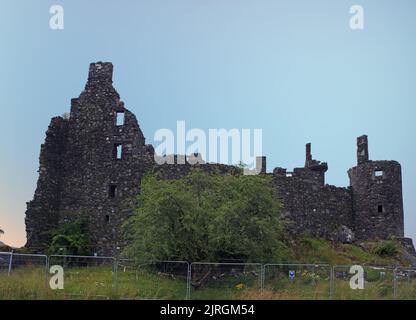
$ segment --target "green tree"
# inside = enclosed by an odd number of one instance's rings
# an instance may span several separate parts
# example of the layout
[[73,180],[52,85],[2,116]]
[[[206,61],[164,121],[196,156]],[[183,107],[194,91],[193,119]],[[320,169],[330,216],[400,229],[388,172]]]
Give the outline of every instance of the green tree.
[[124,252],[128,256],[143,260],[219,261],[226,259],[240,259],[246,261],[271,261],[278,253],[283,224],[280,214],[281,205],[272,184],[271,177],[263,175],[254,176],[209,174],[198,170],[194,170],[182,179],[162,179],[156,174],[152,173],[145,176],[142,181],[136,214],[126,224],[126,234],[132,235],[131,243]]
[[84,219],[80,219],[73,222],[68,222],[61,225],[52,232],[51,242],[48,250],[48,254],[57,254],[80,255],[86,255],[90,254],[90,240],[88,236],[87,225],[87,221]]

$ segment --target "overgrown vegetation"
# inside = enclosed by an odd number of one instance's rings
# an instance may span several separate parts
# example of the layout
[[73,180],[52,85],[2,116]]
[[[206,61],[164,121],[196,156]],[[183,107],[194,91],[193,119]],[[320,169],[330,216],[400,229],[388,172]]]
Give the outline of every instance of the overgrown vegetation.
[[[116,276],[112,263],[88,266],[73,262],[65,264],[65,289],[53,291],[45,286],[45,270],[42,264],[18,265],[8,276],[8,259],[0,257],[0,300],[5,299],[184,299],[187,295],[187,284],[188,268],[186,263],[173,264],[169,267],[153,266],[150,261],[158,260],[209,261],[261,262],[269,264],[264,270],[264,288],[260,289],[261,268],[257,265],[226,268],[209,264],[191,268],[191,299],[328,299],[330,295],[330,266],[338,266],[334,271],[332,299],[416,299],[416,274],[403,271],[397,273],[398,278],[393,282],[393,266],[409,267],[409,261],[404,261],[403,248],[393,240],[345,244],[305,236],[296,240],[283,238],[284,222],[280,215],[281,207],[269,176],[223,175],[208,174],[200,171],[194,171],[184,177],[176,180],[161,179],[156,173],[147,174],[143,179],[136,214],[126,222],[125,231],[131,238],[131,245],[124,250],[124,255],[137,260],[119,263]],[[91,255],[86,219],[63,224],[53,232],[48,254]],[[349,286],[348,265],[358,264],[366,267],[365,290],[352,290]],[[295,278],[289,278],[289,272],[295,273]]]
[[[12,269],[11,275],[7,277],[7,269],[0,268],[0,300],[9,299],[182,299],[186,298],[187,270],[186,264],[174,264],[164,267],[160,264],[158,268],[147,264],[121,262],[117,269],[117,286],[113,288],[113,269],[111,264],[98,266],[71,265],[65,268],[65,290],[51,290],[45,286],[45,270],[41,265],[35,266],[30,264]],[[286,263],[323,263],[348,265],[359,264],[364,266],[366,273],[365,289],[361,290],[352,290],[349,285],[350,276],[340,276],[338,272],[343,271],[348,274],[349,267],[339,267],[335,271],[332,299],[416,299],[416,272],[408,274],[399,271],[397,281],[393,282],[393,269],[365,267],[365,265],[393,266],[398,265],[405,266],[399,250],[396,255],[389,257],[381,257],[373,251],[381,244],[368,242],[360,244],[336,244],[323,240],[306,238],[287,244]],[[329,267],[304,267],[297,265],[291,266],[270,266],[265,269],[264,289],[260,290],[258,267],[216,269],[223,271],[210,273],[201,286],[191,288],[190,299],[329,299]],[[294,280],[289,279],[287,270],[295,270],[296,276]],[[203,273],[203,270],[193,269],[192,279]],[[386,273],[382,277],[381,272]]]
[[[281,253],[279,262],[320,263],[324,263],[334,265],[342,265],[355,264],[370,265],[409,266],[409,261],[404,260],[402,252],[397,243],[393,240],[382,242],[367,242],[351,244],[347,244],[309,237],[304,237],[298,240],[289,240],[285,245],[285,249]],[[382,254],[387,250],[388,254]]]
[[398,249],[397,245],[394,241],[390,240],[386,241],[384,241],[377,246],[374,251],[374,253],[380,256],[385,257],[392,257],[396,255],[398,251]]
[[146,261],[154,260],[217,261],[236,259],[247,261],[273,261],[279,256],[282,245],[281,239],[283,224],[280,214],[281,204],[277,197],[270,177],[266,176],[223,175],[211,174],[196,170],[181,179],[170,180],[162,179],[155,173],[147,174],[142,181],[138,204],[137,212],[127,223],[127,233],[133,235],[132,244],[124,251],[127,256]]
[[60,225],[59,227],[52,231],[51,242],[48,251],[49,255],[55,254],[68,255],[90,255],[90,240],[88,235],[87,226],[87,219],[79,219],[73,222],[68,222]]

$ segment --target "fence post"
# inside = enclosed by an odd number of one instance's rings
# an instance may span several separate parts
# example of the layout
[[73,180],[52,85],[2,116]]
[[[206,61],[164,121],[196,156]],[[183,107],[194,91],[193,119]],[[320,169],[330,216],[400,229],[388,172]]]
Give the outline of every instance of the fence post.
[[116,291],[117,289],[117,281],[118,265],[118,259],[116,258],[112,258],[114,259],[113,268],[112,286],[113,291]]
[[192,263],[187,262],[187,268],[188,266],[187,273],[187,285],[186,300],[190,300],[191,283],[191,267]]
[[261,281],[260,286],[261,284],[261,290],[264,291],[265,287],[265,270],[266,266],[264,263],[261,268]]
[[48,274],[50,269],[49,256],[45,256],[46,260],[45,273],[45,286],[47,290],[48,287]]
[[331,301],[333,299],[334,283],[334,270],[335,266],[331,266],[330,269],[330,285],[329,292],[330,290],[329,297]]
[[9,264],[8,271],[8,276],[10,276],[11,271],[12,267],[13,255],[13,249],[10,254]]
[[393,271],[393,298],[396,299],[397,299],[397,267],[395,267]]

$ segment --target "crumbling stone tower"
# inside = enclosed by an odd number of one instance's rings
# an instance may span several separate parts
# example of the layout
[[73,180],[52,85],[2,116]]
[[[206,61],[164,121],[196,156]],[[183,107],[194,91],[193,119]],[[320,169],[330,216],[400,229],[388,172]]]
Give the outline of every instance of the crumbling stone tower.
[[367,135],[364,135],[357,138],[357,166],[351,168],[348,172],[353,193],[353,204],[355,232],[357,239],[385,239],[392,236],[399,237],[404,237],[404,231],[402,189],[401,165],[395,161],[373,161],[369,160]]
[[98,252],[116,253],[117,247],[123,246],[121,225],[133,212],[134,198],[139,192],[141,178],[145,171],[154,165],[153,147],[145,144],[145,139],[134,114],[127,110],[112,84],[113,64],[99,62],[90,64],[88,79],[85,89],[79,97],[71,100],[71,111],[68,119],[60,117],[53,118],[47,132],[46,142],[41,147],[39,178],[33,201],[29,202],[26,214],[27,246],[34,248],[39,247],[43,252],[50,236],[48,232],[59,224],[69,221],[73,221],[81,217],[87,217],[89,224],[89,234]]

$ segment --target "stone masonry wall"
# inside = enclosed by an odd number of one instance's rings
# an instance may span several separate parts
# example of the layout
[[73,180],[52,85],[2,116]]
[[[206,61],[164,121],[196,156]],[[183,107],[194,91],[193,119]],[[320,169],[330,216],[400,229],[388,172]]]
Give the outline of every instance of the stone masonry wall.
[[[111,63],[96,62],[91,64],[85,89],[79,97],[71,100],[71,110],[68,120],[61,117],[53,118],[46,134],[45,142],[41,147],[38,183],[33,200],[28,203],[26,214],[27,246],[44,252],[49,240],[48,232],[60,224],[83,217],[88,218],[89,234],[95,246],[93,250],[99,254],[114,255],[126,244],[121,229],[122,225],[134,212],[136,195],[140,192],[140,180],[146,171],[156,169],[166,178],[175,179],[183,176],[194,168],[225,174],[233,172],[236,167],[220,164],[165,164],[159,165],[155,162],[153,146],[147,145],[135,115],[126,108],[112,84],[113,67]],[[289,232],[295,236],[304,234],[341,241],[340,232],[345,230],[356,235],[357,239],[387,238],[391,236],[403,237],[403,212],[400,164],[394,161],[369,161],[367,137],[363,136],[357,139],[357,166],[349,170],[350,187],[344,188],[325,185],[325,173],[328,168],[327,164],[313,159],[310,144],[306,145],[305,167],[295,168],[292,173],[283,168],[275,168],[272,173],[266,173],[266,158],[261,156],[261,174],[269,174],[273,176],[277,192],[283,204],[283,215],[290,220]],[[116,120],[124,117],[124,122],[118,124]],[[383,175],[379,177],[376,172],[382,171]]]
[[59,217],[58,215],[62,182],[63,161],[62,155],[65,151],[68,132],[68,121],[60,117],[56,117],[52,119],[46,134],[45,142],[41,147],[39,162],[39,176],[33,200],[27,203],[26,226],[27,237],[28,239],[27,246],[34,247],[43,247],[48,244],[49,237],[48,232],[57,226]]
[[291,221],[289,230],[294,235],[309,235],[314,237],[330,239],[336,240],[341,226],[345,226],[352,230],[355,228],[353,223],[352,190],[349,188],[344,188],[327,185],[323,186],[307,181],[295,176],[290,176],[274,175],[274,180],[278,193],[283,205],[283,216],[287,218]]
[[[395,161],[367,161],[349,170],[348,172],[353,190],[354,221],[355,225],[355,232],[358,239],[377,238],[387,238],[391,236],[400,237],[404,237],[403,205],[402,196],[401,165]],[[375,175],[378,171],[380,176]]]

